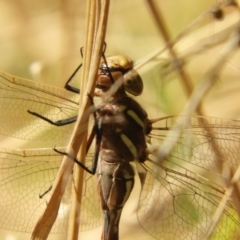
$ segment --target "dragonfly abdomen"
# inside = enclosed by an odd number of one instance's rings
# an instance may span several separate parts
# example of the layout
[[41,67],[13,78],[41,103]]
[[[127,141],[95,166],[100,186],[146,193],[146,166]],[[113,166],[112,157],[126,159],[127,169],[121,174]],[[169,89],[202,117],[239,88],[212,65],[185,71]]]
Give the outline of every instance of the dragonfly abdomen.
[[[118,229],[120,217],[124,206],[134,186],[134,171],[130,163],[121,161],[114,151],[108,150],[101,150],[100,155],[99,163],[97,172],[98,180],[98,191],[100,198],[101,207],[103,212],[104,218],[104,223],[102,235],[102,240],[109,240],[111,239],[118,240]],[[112,157],[112,161],[110,161],[110,157]]]

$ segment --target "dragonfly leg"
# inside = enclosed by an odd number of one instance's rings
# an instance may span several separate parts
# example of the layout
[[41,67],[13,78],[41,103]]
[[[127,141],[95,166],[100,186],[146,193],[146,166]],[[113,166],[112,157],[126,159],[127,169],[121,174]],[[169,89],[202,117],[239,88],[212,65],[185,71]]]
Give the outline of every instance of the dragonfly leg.
[[95,171],[96,167],[95,166],[96,164],[93,159],[93,166],[90,168],[89,168],[82,163],[77,159],[73,157],[69,154],[66,152],[61,151],[55,148],[53,148],[54,151],[62,155],[64,155],[68,157],[76,163],[86,171],[91,174],[94,175],[96,170]]
[[70,124],[76,122],[77,118],[77,116],[71,117],[69,118],[56,121],[55,122],[50,119],[47,118],[43,116],[42,115],[32,111],[28,110],[27,111],[28,113],[42,119],[43,120],[53,125],[58,126],[62,126]]
[[[60,151],[55,148],[54,147],[54,151],[60,154],[68,156],[71,159],[86,171],[91,174],[95,174],[96,172],[98,162],[100,147],[102,136],[102,130],[101,125],[97,126],[98,125],[94,125],[92,129],[92,131],[89,138],[87,143],[88,145],[92,143],[93,138],[96,134],[96,144],[95,151],[91,168],[86,167],[82,162],[77,159],[69,155],[68,153]],[[87,146],[87,150],[86,154],[88,151],[90,146]]]
[[101,160],[98,170],[98,191],[100,196],[100,200],[104,216],[104,223],[102,235],[101,240],[118,240],[119,238],[118,227],[119,229],[119,222],[122,210],[133,188],[134,184],[134,171],[131,165],[127,162],[119,162],[111,163]]
[[80,89],[74,87],[70,85],[70,81],[71,82],[73,78],[79,70],[81,68],[82,64],[80,64],[75,70],[69,78],[65,84],[64,88],[69,91],[75,93],[79,94],[80,93]]
[[[72,86],[71,87],[70,83],[79,70],[82,66],[82,62],[74,71],[65,84],[64,88],[69,91],[75,93],[80,94],[80,89]],[[104,55],[106,48],[106,43],[104,43],[104,45],[102,55],[105,60],[105,55]],[[83,48],[84,50],[83,46],[80,50],[80,53],[83,58]]]

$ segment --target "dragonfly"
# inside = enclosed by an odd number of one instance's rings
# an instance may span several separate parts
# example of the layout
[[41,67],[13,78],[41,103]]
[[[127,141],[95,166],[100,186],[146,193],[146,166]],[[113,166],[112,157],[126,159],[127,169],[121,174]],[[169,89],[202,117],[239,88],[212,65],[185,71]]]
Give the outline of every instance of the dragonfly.
[[[228,177],[222,170],[229,167],[231,172],[237,169],[239,162],[239,136],[240,122],[235,120],[192,116],[187,124],[173,149],[168,156],[160,162],[155,161],[154,152],[147,151],[150,145],[160,145],[164,142],[165,136],[169,129],[173,128],[176,117],[167,117],[150,120],[144,109],[137,102],[126,95],[127,87],[123,86],[107,103],[96,106],[96,116],[94,128],[97,140],[96,148],[101,149],[98,157],[89,151],[87,158],[86,166],[80,166],[87,170],[85,174],[85,183],[81,208],[80,231],[92,229],[103,223],[101,206],[104,211],[104,225],[102,239],[118,239],[118,223],[121,212],[134,184],[133,175],[139,176],[141,184],[141,193],[137,213],[138,220],[143,229],[155,239],[202,239],[206,233],[208,226],[226,191]],[[57,145],[57,152],[65,153],[59,146],[64,146],[70,137],[72,128],[71,124],[64,124],[60,128],[48,123],[46,119],[56,122],[63,119],[72,119],[77,115],[78,103],[78,94],[59,88],[11,76],[7,73],[1,72],[0,84],[1,134],[7,136],[39,143],[46,147]],[[0,187],[1,191],[0,218],[0,228],[23,232],[30,232],[47,203],[45,197],[49,191],[61,162],[62,156],[51,148],[25,149],[27,150],[2,148],[0,154],[1,168]],[[127,76],[128,71],[132,71],[132,62],[127,56],[125,64],[120,61],[121,57],[117,55],[101,63],[96,95],[100,98],[108,88],[112,86],[118,76]],[[213,234],[213,239],[238,239],[240,222],[239,223],[237,198],[233,195],[228,200]],[[52,233],[64,233],[71,204],[66,190],[60,209],[58,217],[52,229]],[[119,176],[113,175],[112,169],[104,171],[105,165],[112,162],[116,169],[115,164],[125,166]],[[110,189],[121,179],[123,187],[109,195],[109,190],[104,191],[102,182],[107,182]],[[140,77],[136,72],[134,76],[140,84],[136,95],[140,94],[142,89]],[[117,132],[120,138],[116,144],[117,138],[107,136],[113,132]],[[212,146],[213,140],[220,150],[221,154],[217,153]],[[113,204],[113,211],[108,211],[106,204]],[[28,111],[40,114],[44,119],[35,116]],[[95,165],[91,165],[92,158],[96,160]],[[91,175],[96,171],[97,177]],[[98,184],[99,197],[96,190]],[[19,116],[19,121],[13,120]],[[106,176],[111,175],[110,181]],[[130,91],[136,87],[129,87]],[[210,128],[213,134],[208,133]],[[127,128],[123,123],[127,122]],[[122,154],[126,159],[122,160]],[[73,160],[78,163],[78,159]]]

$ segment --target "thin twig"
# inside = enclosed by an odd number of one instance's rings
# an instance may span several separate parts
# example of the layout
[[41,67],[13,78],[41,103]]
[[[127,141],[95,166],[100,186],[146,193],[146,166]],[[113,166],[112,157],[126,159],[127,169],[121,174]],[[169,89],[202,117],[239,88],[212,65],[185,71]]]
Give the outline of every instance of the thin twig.
[[[147,0],[147,2],[153,15],[159,30],[166,44],[166,46],[170,54],[175,65],[179,75],[185,88],[185,90],[188,96],[190,96],[190,95],[193,90],[193,86],[191,81],[188,75],[185,71],[181,66],[180,61],[175,50],[173,49],[173,45],[170,40],[171,40],[169,36],[168,32],[164,23],[161,12],[154,0]],[[200,107],[199,105],[198,109],[201,113]]]
[[[165,158],[169,153],[176,142],[182,130],[189,120],[190,115],[196,108],[199,103],[203,97],[215,82],[223,67],[227,58],[234,52],[238,46],[239,42],[239,29],[236,29],[235,33],[232,36],[229,41],[224,48],[215,64],[206,74],[203,78],[201,82],[198,84],[186,105],[181,114],[182,116],[177,120],[175,125],[172,130],[170,130],[166,140],[158,149],[158,157],[159,161]],[[177,132],[176,129],[180,129]],[[171,142],[171,145],[168,143]]]
[[[171,40],[168,33],[165,25],[163,20],[161,16],[161,12],[154,0],[147,0],[148,3],[158,27],[160,32],[164,39],[166,44],[166,47],[169,51],[176,69],[179,75],[185,90],[185,91],[189,97],[193,91],[193,87],[189,76],[186,72],[181,64],[179,64],[181,61],[173,47],[174,43],[183,36],[183,33],[186,33],[186,29],[181,33],[173,40]],[[195,94],[195,98],[189,99],[189,105],[195,106],[190,112],[196,111],[197,114],[201,116],[205,116],[202,110],[201,105],[202,98],[196,100],[196,97],[202,97],[206,94]],[[212,13],[213,9],[219,9],[219,8],[229,4],[228,2],[224,1],[224,2],[213,7],[209,10],[204,13],[199,17],[191,24],[186,28],[189,30],[203,17]],[[218,168],[222,171],[222,166],[223,164],[221,160],[222,158],[222,154],[214,139],[211,142],[211,146],[217,157],[220,160],[218,164]],[[201,117],[199,120],[201,124],[209,134],[209,135],[213,136],[212,129],[205,128],[205,124]],[[211,80],[205,85],[210,88],[211,86],[208,85],[208,83],[214,83]],[[215,80],[215,75],[210,78]],[[191,101],[196,101],[192,103]]]

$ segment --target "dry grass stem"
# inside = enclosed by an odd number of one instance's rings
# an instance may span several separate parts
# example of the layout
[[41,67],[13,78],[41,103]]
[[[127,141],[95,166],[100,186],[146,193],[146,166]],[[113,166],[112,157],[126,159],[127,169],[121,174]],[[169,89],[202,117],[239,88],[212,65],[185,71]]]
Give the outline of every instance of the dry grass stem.
[[[216,61],[214,66],[207,72],[205,76],[202,80],[196,87],[185,107],[180,115],[181,115],[177,121],[175,126],[172,128],[175,130],[170,130],[166,139],[163,144],[159,147],[158,152],[158,157],[159,161],[165,158],[170,152],[172,148],[176,142],[182,130],[189,120],[190,116],[194,111],[197,107],[201,100],[207,92],[214,84],[221,71],[224,66],[226,58],[230,56],[233,52],[233,51],[237,49],[239,44],[239,28],[237,28],[232,36],[229,41],[224,48]],[[177,128],[180,130],[176,131],[176,129]],[[173,144],[168,144],[171,142]],[[175,139],[175,141],[172,140]]]
[[[88,10],[89,16],[87,25],[91,33],[87,35],[86,44],[84,54],[86,56],[83,61],[84,75],[83,81],[87,81],[86,90],[84,88],[83,91],[93,96],[95,85],[95,80],[101,56],[106,31],[109,2],[104,0],[98,2],[99,7],[95,8],[95,1],[93,0],[89,6]],[[54,185],[53,190],[45,211],[39,220],[33,231],[31,239],[33,240],[39,239],[43,240],[46,239],[57,216],[60,203],[73,168],[74,162],[66,157],[64,158]],[[80,104],[78,119],[74,128],[72,137],[66,151],[74,157],[76,157],[87,131],[86,127],[83,131],[82,127],[87,125],[88,117],[84,116],[86,111],[90,105],[90,100],[86,95],[81,106]],[[69,234],[69,237],[74,237],[76,240],[77,234],[77,221],[76,217],[80,217],[77,215],[74,220],[73,228],[72,229],[73,233]],[[92,25],[92,22],[99,23],[96,25]],[[84,146],[83,148],[82,153],[86,152]],[[81,185],[77,187],[81,192]],[[89,71],[89,75],[86,79],[85,77]],[[96,12],[96,8],[100,10],[100,12]],[[82,176],[82,170],[78,173]],[[84,154],[81,155],[82,159],[84,159]]]
[[240,164],[235,172],[235,173],[230,182],[230,183],[229,187],[225,190],[225,193],[220,202],[212,218],[212,221],[208,224],[208,228],[204,239],[205,240],[211,239],[211,237],[222,215],[227,204],[229,200],[233,194],[234,190],[234,186],[239,182],[240,176]]

